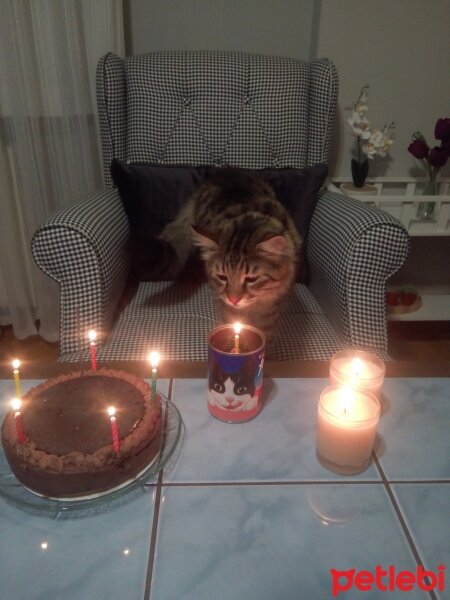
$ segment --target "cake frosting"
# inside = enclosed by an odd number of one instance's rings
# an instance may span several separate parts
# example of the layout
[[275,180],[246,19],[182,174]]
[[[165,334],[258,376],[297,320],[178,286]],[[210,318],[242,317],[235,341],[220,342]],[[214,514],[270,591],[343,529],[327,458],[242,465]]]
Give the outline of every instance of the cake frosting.
[[[122,485],[138,476],[154,459],[160,450],[162,438],[161,402],[159,396],[152,402],[150,386],[143,380],[127,372],[104,368],[94,371],[74,372],[51,379],[33,388],[23,397],[21,412],[25,443],[18,443],[14,414],[11,410],[4,421],[2,429],[2,442],[9,465],[19,481],[32,491],[50,498],[77,498],[102,493]],[[119,430],[120,450],[118,454],[113,446],[110,419],[107,411],[109,406],[114,406]]]

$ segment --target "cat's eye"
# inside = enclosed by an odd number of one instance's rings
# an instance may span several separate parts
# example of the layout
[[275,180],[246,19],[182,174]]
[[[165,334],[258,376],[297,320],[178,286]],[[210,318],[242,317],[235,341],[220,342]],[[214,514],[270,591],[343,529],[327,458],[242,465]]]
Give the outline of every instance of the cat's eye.
[[225,388],[224,384],[219,382],[215,382],[213,385],[214,390],[218,393],[224,393],[225,389]]
[[222,274],[217,274],[217,278],[221,281],[223,282],[227,282],[228,281],[228,277],[226,275]]
[[250,284],[255,283],[258,279],[258,277],[252,276],[246,276],[244,282]]
[[247,393],[247,386],[238,384],[236,384],[234,388],[234,391],[236,395],[242,395]]

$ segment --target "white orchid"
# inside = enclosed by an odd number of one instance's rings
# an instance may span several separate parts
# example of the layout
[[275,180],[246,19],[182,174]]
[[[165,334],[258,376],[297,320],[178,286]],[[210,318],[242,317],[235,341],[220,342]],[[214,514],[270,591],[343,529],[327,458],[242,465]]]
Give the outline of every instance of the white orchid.
[[[365,115],[368,110],[368,94],[369,86],[364,86],[361,91],[357,101],[354,103],[352,113],[348,120],[348,122],[358,140],[358,150],[372,160],[375,156],[386,156],[392,144],[393,144],[395,124],[391,123],[389,126],[385,126],[382,130],[375,128],[372,129],[368,120]],[[360,140],[366,141],[360,144]]]
[[351,108],[351,113],[348,122],[357,140],[358,160],[352,159],[352,172],[354,181],[356,186],[360,187],[364,184],[368,171],[367,159],[373,159],[377,156],[385,157],[389,151],[393,143],[395,126],[393,122],[389,125],[385,125],[383,129],[372,128],[366,114],[368,110],[369,86],[364,86],[361,90],[358,98]]

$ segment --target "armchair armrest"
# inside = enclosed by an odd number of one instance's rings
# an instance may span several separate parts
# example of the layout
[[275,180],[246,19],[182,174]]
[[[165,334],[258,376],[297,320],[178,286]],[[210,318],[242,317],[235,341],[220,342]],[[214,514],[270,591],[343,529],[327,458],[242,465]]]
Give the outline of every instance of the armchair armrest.
[[88,329],[95,329],[101,338],[105,337],[111,321],[127,280],[129,265],[127,245],[129,234],[128,220],[116,190],[102,190],[56,212],[35,233],[32,240],[32,251],[35,261],[42,270],[60,284],[61,321],[60,326],[60,355],[79,351],[79,335],[83,338]]
[[385,300],[385,281],[402,266],[409,252],[409,235],[401,223],[386,212],[345,195],[326,191],[320,195],[310,226],[307,243],[307,253],[311,276],[310,288],[343,341],[350,346],[369,348],[383,352],[387,352],[387,326]]

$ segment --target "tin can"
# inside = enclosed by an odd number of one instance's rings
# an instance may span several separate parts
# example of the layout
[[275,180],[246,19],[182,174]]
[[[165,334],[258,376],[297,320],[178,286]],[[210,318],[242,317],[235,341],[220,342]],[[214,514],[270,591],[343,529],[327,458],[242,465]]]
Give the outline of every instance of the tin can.
[[243,325],[239,335],[239,342],[237,351],[235,330],[233,325],[221,325],[210,332],[208,339],[208,409],[211,415],[218,419],[228,423],[236,423],[243,422],[253,419],[259,413],[261,406],[265,344],[265,335],[255,327]]

